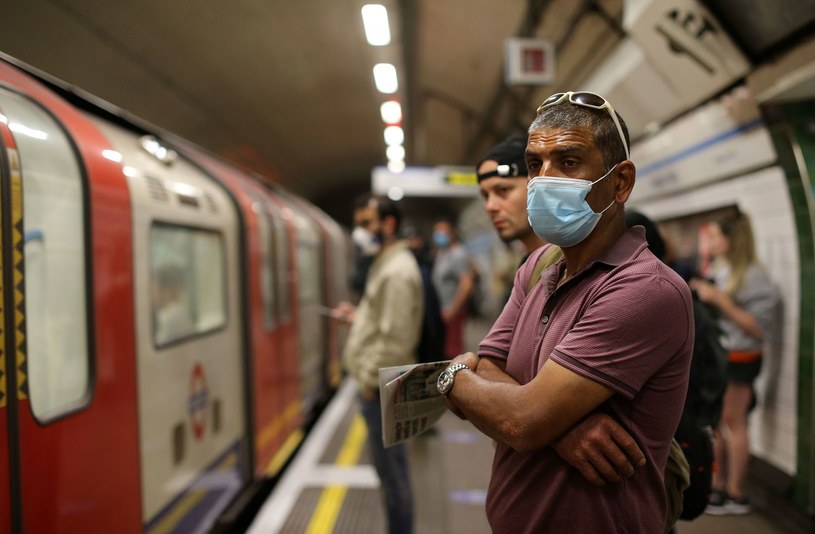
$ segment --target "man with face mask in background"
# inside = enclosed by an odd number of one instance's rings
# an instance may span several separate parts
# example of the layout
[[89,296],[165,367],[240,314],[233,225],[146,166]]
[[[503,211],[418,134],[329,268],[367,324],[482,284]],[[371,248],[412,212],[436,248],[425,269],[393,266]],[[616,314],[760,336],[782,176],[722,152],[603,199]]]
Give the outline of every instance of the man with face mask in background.
[[344,366],[359,386],[360,409],[368,427],[368,440],[373,462],[381,482],[390,534],[408,534],[412,532],[413,516],[413,501],[409,478],[407,451],[404,444],[384,448],[382,437],[378,370],[382,367],[398,366],[415,363],[423,313],[423,293],[421,277],[417,261],[405,242],[398,239],[401,214],[395,203],[387,198],[367,194],[356,202],[354,216],[355,228],[353,238],[360,251],[374,258],[368,272],[362,297],[356,309],[349,303],[342,303],[334,310],[334,316],[352,322],[343,357]]
[[445,352],[446,358],[451,358],[463,352],[464,348],[463,336],[464,324],[468,316],[467,304],[476,283],[475,274],[471,260],[449,221],[442,220],[435,223],[432,237],[436,252],[432,272],[432,280],[438,294],[442,308],[442,315],[446,328]]
[[[691,297],[687,284],[649,251],[641,228],[625,229],[624,206],[635,184],[635,166],[630,160],[625,124],[603,97],[589,92],[555,93],[541,105],[529,131],[525,157],[531,178],[528,185],[527,208],[530,224],[540,238],[563,249],[564,258],[542,271],[539,283],[529,286],[537,262],[548,246],[535,251],[517,273],[511,299],[475,354],[457,356],[439,377],[438,386],[451,408],[497,442],[486,506],[490,525],[496,533],[577,532],[665,532],[667,521],[667,499],[662,477],[685,397],[693,339]],[[558,455],[553,445],[582,419],[602,412],[613,416],[640,445],[646,462],[621,484],[593,486]]]

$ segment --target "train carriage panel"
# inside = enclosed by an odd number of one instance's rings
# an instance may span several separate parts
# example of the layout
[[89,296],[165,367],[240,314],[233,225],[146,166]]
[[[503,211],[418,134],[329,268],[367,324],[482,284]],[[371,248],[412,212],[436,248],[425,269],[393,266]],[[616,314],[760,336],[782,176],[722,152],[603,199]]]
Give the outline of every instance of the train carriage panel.
[[7,64],[0,66],[0,113],[4,153],[3,244],[4,286],[16,289],[4,294],[3,310],[13,310],[13,323],[7,313],[4,328],[6,406],[14,406],[17,416],[10,443],[13,489],[12,520],[17,527],[33,532],[83,532],[95,529],[133,531],[139,527],[138,470],[135,407],[135,377],[133,373],[129,206],[121,166],[104,157],[110,146],[89,122],[60,99]]
[[[292,195],[292,202],[298,202],[317,224],[320,230],[323,244],[322,253],[322,268],[323,306],[330,308],[336,307],[339,302],[349,300],[348,282],[349,278],[348,261],[351,252],[349,238],[339,225],[320,209]],[[325,338],[327,359],[325,372],[328,388],[336,388],[341,378],[341,356],[347,334],[349,329],[347,325],[324,315],[322,319]]]
[[256,438],[271,455],[258,467],[263,468],[266,475],[276,475],[303,437],[302,428],[304,421],[300,375],[299,311],[297,285],[300,279],[295,270],[296,254],[296,231],[289,208],[284,209],[271,199],[271,192],[263,187],[263,209],[269,223],[268,240],[268,261],[263,265],[264,278],[269,286],[270,300],[266,300],[264,318],[264,329],[273,329],[278,332],[276,348],[277,352],[269,372],[281,412],[277,414],[271,425],[264,428]]
[[251,384],[252,434],[254,445],[254,472],[257,477],[276,475],[302,439],[302,424],[298,364],[298,337],[295,318],[293,280],[290,274],[293,268],[293,226],[283,215],[282,211],[271,198],[272,193],[245,173],[193,147],[186,146],[182,149],[226,185],[232,192],[241,207],[245,223],[247,260],[245,265],[251,350],[251,375],[247,381]]
[[[329,293],[326,297],[326,306],[333,307],[340,302],[349,300],[349,266],[348,262],[352,252],[351,244],[347,233],[334,221],[326,215],[325,218],[328,235],[327,269],[326,276],[328,281]],[[331,387],[337,387],[342,376],[341,357],[349,329],[347,325],[342,324],[335,320],[329,320],[330,341],[331,345],[328,375]]]
[[208,176],[182,158],[174,155],[153,138],[137,135],[100,120],[98,125],[121,155],[133,202],[134,293],[135,297],[143,519],[149,530],[160,531],[209,525],[246,481],[245,416],[239,277],[238,219],[236,209],[226,192]]
[[308,419],[312,417],[319,403],[324,400],[325,392],[324,357],[325,343],[320,312],[323,300],[322,271],[322,242],[319,227],[301,208],[297,202],[292,202],[289,194],[277,191],[274,197],[284,216],[290,219],[296,230],[295,262],[298,342],[300,395],[304,417]]

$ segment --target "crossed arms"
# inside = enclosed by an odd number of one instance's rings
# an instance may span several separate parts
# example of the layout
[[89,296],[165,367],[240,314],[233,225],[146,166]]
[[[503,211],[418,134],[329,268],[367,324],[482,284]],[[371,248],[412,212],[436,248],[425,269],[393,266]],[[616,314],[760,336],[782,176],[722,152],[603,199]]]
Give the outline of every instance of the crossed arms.
[[613,394],[612,389],[577,374],[549,359],[531,382],[522,386],[506,373],[504,360],[485,357],[479,359],[474,353],[465,353],[454,359],[452,363],[464,363],[474,372],[462,371],[456,375],[455,384],[447,399],[448,407],[459,416],[469,420],[486,435],[519,451],[530,451],[550,445],[568,463],[574,467],[590,482],[597,485],[618,481],[634,473],[634,467],[645,464],[645,457],[631,436],[611,416],[591,412]]

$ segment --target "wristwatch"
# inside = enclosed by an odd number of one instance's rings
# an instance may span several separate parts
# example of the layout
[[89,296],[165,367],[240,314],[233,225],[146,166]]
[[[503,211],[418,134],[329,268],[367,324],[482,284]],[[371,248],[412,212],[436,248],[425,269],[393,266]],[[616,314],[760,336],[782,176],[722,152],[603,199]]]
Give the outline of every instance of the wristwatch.
[[437,380],[437,388],[440,394],[447,396],[447,395],[453,387],[455,375],[458,371],[465,370],[471,370],[468,366],[462,363],[457,363],[446,368],[439,376]]

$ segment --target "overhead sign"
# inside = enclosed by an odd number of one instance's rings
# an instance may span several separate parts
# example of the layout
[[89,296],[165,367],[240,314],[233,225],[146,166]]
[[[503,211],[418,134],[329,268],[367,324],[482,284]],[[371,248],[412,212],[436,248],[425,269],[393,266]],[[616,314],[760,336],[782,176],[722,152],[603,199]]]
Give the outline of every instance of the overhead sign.
[[477,178],[473,167],[465,166],[439,166],[435,167],[406,167],[402,172],[396,173],[392,172],[385,167],[376,167],[372,172],[372,191],[376,194],[387,195],[392,198],[405,196],[434,197],[464,197],[477,196],[479,192]]
[[714,94],[748,72],[750,64],[709,11],[696,0],[627,0],[625,12],[624,27],[646,55],[650,64],[656,69],[686,106],[690,106]]
[[548,40],[524,38],[507,38],[505,42],[505,76],[507,84],[521,84],[540,85],[553,83],[555,79],[555,69],[556,65],[554,44]]

